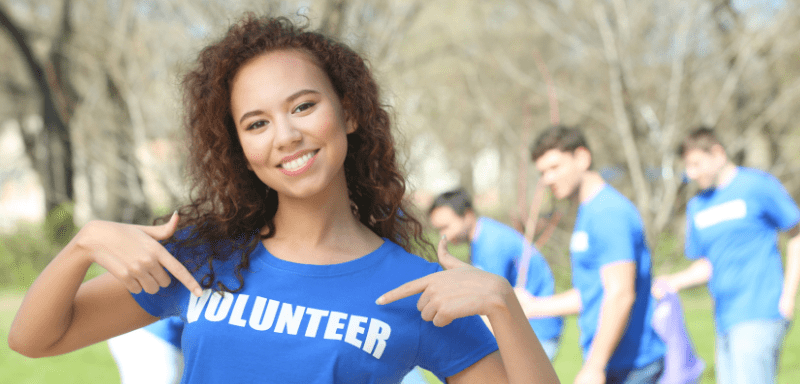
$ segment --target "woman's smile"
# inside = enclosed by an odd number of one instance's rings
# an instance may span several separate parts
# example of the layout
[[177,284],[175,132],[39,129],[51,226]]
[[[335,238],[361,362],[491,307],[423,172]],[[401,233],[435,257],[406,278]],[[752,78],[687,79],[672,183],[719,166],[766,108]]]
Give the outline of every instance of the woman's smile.
[[284,174],[291,176],[299,175],[309,169],[313,164],[317,154],[319,150],[310,151],[303,154],[299,157],[293,156],[289,158],[294,158],[294,160],[286,160],[278,166]]

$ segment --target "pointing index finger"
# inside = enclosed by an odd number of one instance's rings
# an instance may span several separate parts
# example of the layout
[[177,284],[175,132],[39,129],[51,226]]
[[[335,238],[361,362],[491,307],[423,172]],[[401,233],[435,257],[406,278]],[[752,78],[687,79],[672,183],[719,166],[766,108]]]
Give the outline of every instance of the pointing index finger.
[[390,291],[385,293],[376,300],[376,304],[381,305],[385,305],[424,291],[427,287],[429,283],[429,275],[423,277],[410,281]]
[[186,267],[171,255],[162,256],[159,260],[163,267],[173,275],[177,279],[193,294],[197,297],[202,296],[202,288],[190,272],[186,268]]

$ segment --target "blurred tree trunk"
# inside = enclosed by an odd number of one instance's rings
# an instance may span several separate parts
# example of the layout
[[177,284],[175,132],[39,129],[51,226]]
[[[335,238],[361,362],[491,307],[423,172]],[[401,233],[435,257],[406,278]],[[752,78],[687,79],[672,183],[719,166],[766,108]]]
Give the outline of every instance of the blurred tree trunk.
[[129,48],[136,40],[136,19],[133,13],[133,1],[125,0],[120,3],[119,13],[113,23],[108,23],[109,33],[105,41],[107,45],[103,63],[107,84],[106,90],[111,114],[117,126],[110,127],[106,135],[109,147],[108,161],[101,165],[106,176],[107,199],[102,211],[107,219],[130,223],[145,224],[150,220],[151,208],[144,193],[142,172],[144,165],[136,155],[136,150],[145,146],[147,141],[146,128],[139,98],[131,89],[131,82],[136,81],[123,75],[132,72],[140,74],[140,70],[129,71],[135,62]]
[[129,223],[147,224],[151,217],[151,209],[144,194],[141,170],[142,166],[135,153],[136,148],[143,144],[144,138],[136,139],[134,131],[132,114],[138,113],[136,96],[124,89],[125,83],[109,73],[108,78],[108,97],[113,103],[114,109],[113,114],[120,117],[115,119],[122,127],[113,127],[108,134],[109,145],[108,152],[108,162],[102,165],[106,176],[106,183],[107,199],[102,211],[104,217],[110,220]]
[[327,0],[324,7],[325,11],[322,13],[323,18],[320,23],[319,29],[324,33],[331,36],[337,36],[341,37],[345,24],[346,12],[348,11],[349,1],[345,0]]
[[[31,160],[44,188],[46,209],[49,213],[66,203],[74,202],[73,167],[72,155],[73,151],[69,123],[78,97],[69,83],[68,69],[69,65],[65,52],[72,34],[72,28],[69,16],[72,1],[65,0],[62,7],[62,14],[58,36],[53,42],[47,59],[43,61],[35,57],[29,43],[29,38],[20,26],[12,20],[4,8],[0,6],[0,23],[8,32],[25,61],[41,96],[41,114],[43,121],[43,128],[35,132],[22,131],[26,152]],[[70,234],[74,225],[70,215],[60,215],[58,225],[54,233],[57,237]]]

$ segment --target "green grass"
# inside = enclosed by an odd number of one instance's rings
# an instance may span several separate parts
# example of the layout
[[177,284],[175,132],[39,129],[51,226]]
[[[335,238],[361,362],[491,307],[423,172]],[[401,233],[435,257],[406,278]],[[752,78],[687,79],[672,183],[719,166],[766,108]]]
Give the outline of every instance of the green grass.
[[2,341],[0,345],[0,383],[27,384],[48,384],[121,383],[116,367],[105,342],[96,344],[86,348],[67,354],[50,358],[33,359],[22,356],[10,350],[7,343],[8,331],[23,294],[13,291],[0,292],[0,337]]
[[[681,293],[682,302],[687,328],[697,352],[707,365],[702,377],[701,384],[714,384],[714,354],[715,332],[712,310],[712,302],[705,288],[696,288]],[[572,383],[580,368],[582,363],[576,317],[572,316],[566,319],[564,331],[559,352],[553,364],[560,381],[564,384]],[[785,340],[778,379],[777,383],[783,384],[794,383],[800,383],[800,330],[793,326],[789,331]],[[432,383],[440,383],[431,375],[428,377]]]
[[[41,359],[30,359],[10,351],[6,342],[8,330],[21,300],[22,294],[15,291],[0,292],[0,336],[2,340],[0,347],[0,383],[30,384],[100,383],[120,383],[116,368],[105,343],[100,343],[78,351],[61,356]],[[698,353],[706,361],[706,370],[703,376],[702,384],[714,383],[714,344],[715,334],[711,308],[711,301],[705,289],[699,288],[682,293],[682,302],[688,329]],[[575,317],[568,317],[559,354],[553,364],[562,383],[572,383],[581,365],[581,356],[578,344],[578,331]],[[784,346],[778,383],[800,383],[800,331],[795,327],[789,330]]]

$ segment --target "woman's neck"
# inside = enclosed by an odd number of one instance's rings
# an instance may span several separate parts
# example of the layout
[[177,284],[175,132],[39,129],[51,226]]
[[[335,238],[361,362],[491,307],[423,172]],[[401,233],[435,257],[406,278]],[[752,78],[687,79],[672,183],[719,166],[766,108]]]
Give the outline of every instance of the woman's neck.
[[290,261],[308,264],[333,264],[353,260],[374,250],[383,242],[378,236],[360,222],[351,211],[350,203],[345,185],[343,193],[325,192],[307,198],[299,199],[279,196],[279,205],[274,220],[276,231],[274,236],[264,241],[265,247],[276,257]]

